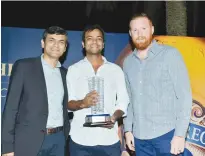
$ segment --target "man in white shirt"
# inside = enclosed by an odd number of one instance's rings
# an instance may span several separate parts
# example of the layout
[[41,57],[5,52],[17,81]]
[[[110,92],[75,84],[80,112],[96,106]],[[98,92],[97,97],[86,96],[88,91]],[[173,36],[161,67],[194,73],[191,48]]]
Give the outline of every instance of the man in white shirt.
[[[104,32],[102,28],[98,25],[93,25],[84,29],[82,40],[82,45],[85,51],[86,57],[68,68],[67,77],[67,83],[69,100],[68,105],[69,110],[73,111],[74,115],[73,119],[71,123],[71,128],[70,135],[71,137],[69,145],[70,152],[70,156],[120,156],[120,144],[118,134],[118,129],[117,120],[124,115],[126,115],[127,107],[129,100],[128,94],[126,88],[125,80],[123,72],[120,67],[113,63],[107,61],[105,57],[102,56],[102,52],[104,48]],[[82,127],[85,122],[85,116],[91,114],[91,106],[96,105],[98,97],[98,94],[95,90],[89,93],[88,84],[88,78],[92,77],[97,76],[104,78],[104,113],[112,115],[111,116],[112,125],[101,127]]]

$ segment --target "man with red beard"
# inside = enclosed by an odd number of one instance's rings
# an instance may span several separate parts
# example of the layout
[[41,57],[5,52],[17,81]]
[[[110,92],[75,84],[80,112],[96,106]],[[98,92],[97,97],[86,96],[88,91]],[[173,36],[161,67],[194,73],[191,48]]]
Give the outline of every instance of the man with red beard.
[[135,49],[125,60],[123,64],[123,69],[125,74],[127,86],[130,97],[130,103],[128,109],[127,116],[124,120],[125,126],[125,133],[126,143],[130,150],[135,150],[137,156],[168,156],[180,154],[184,152],[185,143],[185,139],[189,123],[191,113],[192,101],[191,89],[187,70],[181,55],[175,48],[165,45],[160,45],[153,39],[154,27],[150,18],[146,14],[142,13],[132,17],[129,24],[130,29],[129,32]]

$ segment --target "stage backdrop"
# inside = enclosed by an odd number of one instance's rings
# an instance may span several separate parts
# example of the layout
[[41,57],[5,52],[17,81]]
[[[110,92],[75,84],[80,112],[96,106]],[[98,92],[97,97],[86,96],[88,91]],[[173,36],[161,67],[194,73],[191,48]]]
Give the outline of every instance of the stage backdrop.
[[[205,156],[205,38],[174,37],[168,36],[155,36],[155,38],[159,43],[171,45],[179,49],[184,59],[189,72],[191,83],[193,95],[193,105],[192,114],[190,122],[189,131],[187,135],[187,140],[186,145],[190,152],[190,155],[197,156]],[[10,74],[11,72],[13,63],[17,60],[23,58],[31,57],[35,57],[41,55],[42,51],[40,41],[42,37],[43,30],[41,29],[40,29],[1,27],[2,37],[2,45],[1,82],[1,110],[3,111],[4,106],[6,97]],[[129,39],[128,34],[110,33],[105,33],[105,49],[104,54],[107,59],[112,62],[116,62],[117,64],[121,65],[125,57],[131,52],[131,48],[128,42]],[[68,31],[69,44],[69,48],[67,56],[63,64],[66,68],[72,64],[78,61],[84,57],[82,51],[81,41],[82,33],[81,31]]]

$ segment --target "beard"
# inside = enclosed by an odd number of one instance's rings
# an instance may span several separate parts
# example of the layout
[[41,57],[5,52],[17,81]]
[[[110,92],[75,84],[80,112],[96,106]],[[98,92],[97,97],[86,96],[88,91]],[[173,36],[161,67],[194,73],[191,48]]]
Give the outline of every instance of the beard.
[[102,50],[104,49],[97,49],[99,50],[95,49],[96,50],[92,49],[84,49],[86,54],[91,55],[101,55],[102,54]]
[[151,43],[153,38],[152,37],[151,35],[149,38],[147,38],[143,36],[139,36],[137,39],[133,40],[132,40],[134,45],[136,49],[141,50],[145,50]]

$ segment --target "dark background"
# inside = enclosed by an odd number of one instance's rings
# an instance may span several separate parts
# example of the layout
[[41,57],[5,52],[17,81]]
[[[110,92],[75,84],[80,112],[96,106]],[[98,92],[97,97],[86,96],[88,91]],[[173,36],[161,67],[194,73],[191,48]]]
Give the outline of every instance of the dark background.
[[[131,1],[127,2],[119,1],[103,1],[99,2],[91,1],[63,1],[59,2],[55,1],[46,1],[42,2],[38,1],[28,2],[17,2],[3,1],[1,5],[2,26],[11,27],[34,28],[39,28],[44,29],[52,25],[57,25],[62,27],[68,30],[76,30],[82,31],[87,24],[100,24],[106,32],[128,33],[128,25],[130,16],[134,13],[145,12],[151,16],[155,27],[155,35],[166,35],[166,8],[165,1]],[[185,3],[187,10],[187,35],[190,36],[205,37],[205,2],[202,1],[198,2],[193,1],[189,1]]]

